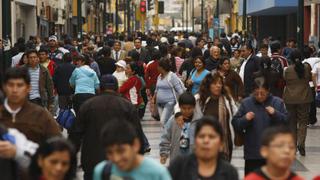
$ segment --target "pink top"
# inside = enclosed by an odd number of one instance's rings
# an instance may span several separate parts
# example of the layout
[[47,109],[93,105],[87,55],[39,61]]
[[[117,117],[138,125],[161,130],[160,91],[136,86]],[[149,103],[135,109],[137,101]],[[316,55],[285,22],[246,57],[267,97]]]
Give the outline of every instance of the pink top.
[[177,69],[176,73],[179,78],[181,78],[181,75],[177,72],[179,72],[180,68],[184,61],[185,60],[181,58],[177,56],[176,58],[175,56],[176,69]]

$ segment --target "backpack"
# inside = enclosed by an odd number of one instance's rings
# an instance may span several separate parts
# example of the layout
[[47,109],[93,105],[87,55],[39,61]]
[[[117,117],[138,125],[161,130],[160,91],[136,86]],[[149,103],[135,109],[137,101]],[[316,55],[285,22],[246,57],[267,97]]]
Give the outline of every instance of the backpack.
[[56,120],[60,126],[64,127],[66,129],[70,129],[74,123],[75,121],[75,114],[71,108],[66,108],[68,109],[60,109],[59,114]]

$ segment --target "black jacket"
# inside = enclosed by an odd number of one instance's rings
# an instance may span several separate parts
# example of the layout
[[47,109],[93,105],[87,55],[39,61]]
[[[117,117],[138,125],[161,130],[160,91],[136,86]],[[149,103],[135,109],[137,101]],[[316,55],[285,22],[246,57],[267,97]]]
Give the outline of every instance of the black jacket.
[[53,82],[59,96],[60,95],[72,95],[73,93],[73,89],[70,87],[69,80],[72,74],[72,73],[76,67],[75,65],[68,63],[63,63],[59,65],[58,65],[53,76]]
[[110,57],[99,57],[101,58],[97,58],[99,59],[95,61],[98,63],[101,75],[102,76],[108,74],[113,74],[116,69],[116,64],[115,66],[116,61]]
[[[171,162],[170,167],[169,165],[169,170],[173,180],[198,180],[198,165],[196,157],[194,154],[189,154],[191,155],[179,156]],[[236,169],[229,163],[219,158],[217,165],[216,170],[213,177],[214,180],[238,180],[238,174]]]
[[79,115],[75,122],[75,133],[77,138],[78,144],[82,139],[81,162],[84,171],[93,172],[95,165],[105,159],[105,148],[102,146],[102,142],[100,140],[100,133],[105,124],[112,119],[119,118],[124,118],[134,125],[142,143],[143,135],[142,126],[141,126],[139,117],[136,108],[128,101],[122,97],[114,93],[106,93],[99,96],[94,97],[88,100],[81,106],[80,110]]
[[[245,97],[247,97],[252,93],[253,89],[255,74],[259,71],[260,65],[260,58],[254,55],[252,55],[245,65],[244,74],[244,81],[245,93]],[[242,63],[240,67],[242,66],[243,62]]]
[[17,165],[14,160],[4,159],[0,158],[0,170],[1,168],[0,174],[1,180],[18,180],[18,170]]
[[214,70],[218,67],[219,59],[213,59],[212,55],[211,57],[210,55],[209,58],[205,60],[205,64],[206,62],[205,67],[208,71],[210,71]]
[[[140,53],[139,52],[140,56],[139,60],[145,62],[147,64],[150,60],[151,62],[152,57],[151,59],[151,53],[147,50],[149,49],[143,48],[141,48]],[[131,56],[134,51],[138,51],[136,49],[132,49],[134,50],[129,51],[128,56]]]

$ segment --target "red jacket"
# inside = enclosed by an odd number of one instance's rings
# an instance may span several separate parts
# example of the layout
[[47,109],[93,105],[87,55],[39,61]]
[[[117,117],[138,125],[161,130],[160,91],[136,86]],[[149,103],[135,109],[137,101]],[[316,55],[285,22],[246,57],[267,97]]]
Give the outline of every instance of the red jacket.
[[151,87],[156,85],[157,79],[160,73],[158,71],[158,61],[152,60],[154,61],[150,61],[146,66],[145,73],[145,78],[144,76],[146,83],[146,89],[150,89]]
[[[247,175],[245,178],[245,180],[269,180],[269,179],[260,169],[256,171]],[[290,180],[304,180],[303,178],[299,176],[292,172],[289,178],[287,179]]]
[[119,92],[125,96],[133,105],[140,105],[143,101],[142,97],[140,92],[142,87],[142,83],[140,79],[140,78],[135,75],[135,76],[130,77],[124,84],[120,87]]

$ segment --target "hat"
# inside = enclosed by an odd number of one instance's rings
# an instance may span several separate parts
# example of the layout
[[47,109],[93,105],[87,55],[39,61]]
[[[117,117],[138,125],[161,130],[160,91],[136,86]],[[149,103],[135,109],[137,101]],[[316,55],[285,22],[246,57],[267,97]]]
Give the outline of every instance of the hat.
[[49,41],[53,40],[57,42],[58,40],[56,36],[54,35],[53,35],[49,37]]
[[118,81],[113,75],[109,74],[105,75],[104,74],[101,78],[100,83],[101,88],[104,89],[111,89],[116,91],[118,88]]
[[126,66],[126,62],[124,60],[120,60],[116,63],[114,64],[123,68],[127,67]]

